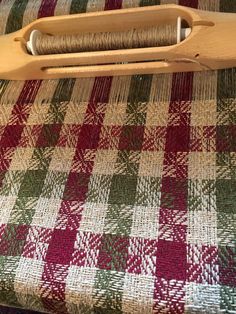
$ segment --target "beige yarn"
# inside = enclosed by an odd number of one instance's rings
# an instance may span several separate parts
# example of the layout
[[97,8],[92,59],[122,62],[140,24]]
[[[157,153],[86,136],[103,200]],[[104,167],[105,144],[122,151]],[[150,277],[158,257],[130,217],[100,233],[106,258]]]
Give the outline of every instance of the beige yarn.
[[176,43],[177,33],[176,25],[164,25],[156,27],[151,27],[143,29],[132,29],[127,31],[117,32],[88,33],[77,35],[58,35],[54,36],[42,34],[36,39],[36,49],[40,55],[52,54],[69,53],[82,52],[97,51],[110,50],[123,49],[136,48],[153,47],[168,46]]

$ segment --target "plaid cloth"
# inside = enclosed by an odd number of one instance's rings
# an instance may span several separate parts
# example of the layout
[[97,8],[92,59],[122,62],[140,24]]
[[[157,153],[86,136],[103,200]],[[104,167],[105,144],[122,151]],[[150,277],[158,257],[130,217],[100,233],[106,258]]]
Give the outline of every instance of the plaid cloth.
[[[236,80],[236,68],[215,72],[80,79],[16,82],[0,81],[0,304],[47,313],[70,314],[111,313],[119,314],[146,313],[235,313],[236,309]],[[38,17],[125,7],[160,4],[154,0],[65,0],[0,0],[0,33],[7,33],[17,30]],[[179,0],[180,4],[202,9],[236,12],[236,0]],[[175,2],[164,0],[160,3]]]

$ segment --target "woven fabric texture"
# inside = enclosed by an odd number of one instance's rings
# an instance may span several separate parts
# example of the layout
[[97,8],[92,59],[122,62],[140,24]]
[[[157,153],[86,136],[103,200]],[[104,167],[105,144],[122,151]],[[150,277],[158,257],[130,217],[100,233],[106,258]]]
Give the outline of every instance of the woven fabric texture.
[[[214,72],[98,78],[16,82],[0,81],[0,304],[46,313],[65,314],[128,314],[235,313],[236,305],[236,69]],[[13,32],[37,18],[46,16],[159,4],[157,0],[106,0],[0,0],[0,34]],[[236,12],[236,1],[224,0],[162,0],[161,4],[173,2],[198,8],[216,11]]]

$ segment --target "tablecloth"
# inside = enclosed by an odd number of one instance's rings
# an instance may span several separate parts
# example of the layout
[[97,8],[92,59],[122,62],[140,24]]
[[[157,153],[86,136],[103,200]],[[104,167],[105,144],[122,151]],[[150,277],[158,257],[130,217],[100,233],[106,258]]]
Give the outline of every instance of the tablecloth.
[[[187,73],[77,79],[67,79],[43,81],[0,81],[0,304],[45,313],[81,314],[100,313],[114,314],[151,313],[236,313],[236,102],[236,69],[196,73]],[[0,0],[0,34],[8,33],[18,29],[39,17],[158,4],[174,3],[215,11],[236,12],[236,1],[224,0],[139,0],[56,0]]]

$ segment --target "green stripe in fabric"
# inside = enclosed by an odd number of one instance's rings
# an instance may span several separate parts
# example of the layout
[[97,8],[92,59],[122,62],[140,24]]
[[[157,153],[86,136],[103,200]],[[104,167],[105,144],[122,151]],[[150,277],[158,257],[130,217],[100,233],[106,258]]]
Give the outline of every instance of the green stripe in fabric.
[[138,181],[139,154],[142,148],[142,144],[147,105],[149,98],[153,75],[136,75],[132,77],[130,86],[126,111],[126,122],[122,129],[119,145],[120,149],[117,158],[115,168],[115,173],[112,179],[109,196],[109,205],[105,222],[105,227],[106,231],[120,235],[127,235],[130,233],[132,222],[133,207],[136,201],[136,192]]
[[236,1],[224,0],[220,0],[220,11],[234,13],[236,12]]
[[51,103],[55,103],[62,102],[70,101],[71,95],[73,91],[73,88],[75,83],[75,79],[60,79],[54,93]]
[[16,296],[14,292],[14,281],[20,257],[21,256],[0,256],[0,274],[1,278],[0,287],[1,291],[0,296],[0,303],[2,304],[6,304],[10,305],[14,307],[18,307],[22,306],[18,303]]
[[130,125],[145,125],[146,115],[147,103],[149,98],[152,80],[153,76],[151,75],[137,75],[132,77],[129,94],[128,99],[127,110],[126,108],[127,119],[126,123]]
[[82,0],[80,1],[76,0],[72,0],[70,11],[70,14],[73,14],[86,12],[88,1],[89,0]]
[[136,75],[132,77],[129,94],[128,98],[128,102],[133,102],[131,103],[138,102],[144,102],[148,101],[150,93],[150,91],[153,75]]
[[235,291],[235,287],[225,286],[227,285],[221,285],[220,288],[220,295],[221,299],[220,304],[221,309],[224,309],[224,312],[221,313],[235,313],[236,296]]
[[[236,68],[220,70],[218,70],[217,83],[217,111],[220,112],[224,111],[224,112],[228,111],[230,113],[233,109],[234,111],[234,104],[236,96]],[[217,124],[221,124],[219,120]],[[219,118],[223,116],[219,115]]]
[[139,4],[141,6],[147,6],[156,5],[160,5],[160,0],[141,0]]
[[99,269],[96,274],[95,284],[93,289],[93,293],[94,305],[93,313],[98,314],[119,314],[123,313],[122,310],[122,296],[124,281],[125,273],[107,270],[103,270]]
[[54,123],[63,123],[64,117],[66,112],[67,104],[70,100],[75,82],[75,79],[61,79],[58,84],[54,93],[50,106],[48,113],[48,117],[47,122],[51,124]]
[[8,18],[5,32],[8,33],[14,32],[22,27],[23,18],[26,7],[28,3],[28,0],[20,0],[22,1],[16,0],[13,5],[9,14]]

